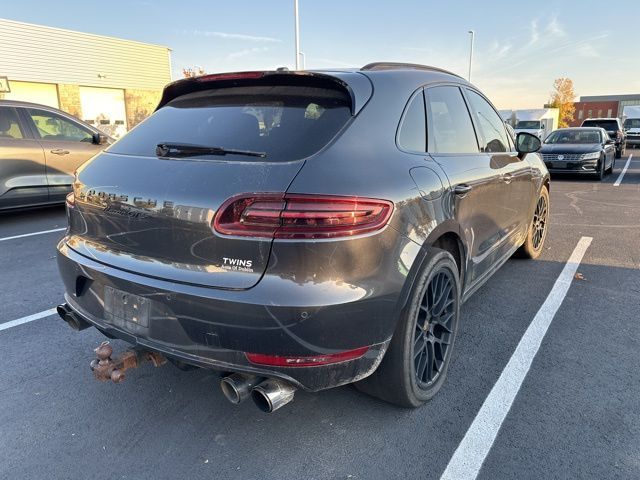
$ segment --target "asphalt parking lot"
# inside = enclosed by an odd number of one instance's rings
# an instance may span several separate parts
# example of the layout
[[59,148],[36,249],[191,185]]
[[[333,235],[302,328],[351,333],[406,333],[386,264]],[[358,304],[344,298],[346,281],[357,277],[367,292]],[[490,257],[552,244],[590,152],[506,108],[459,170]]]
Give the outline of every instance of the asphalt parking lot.
[[[463,306],[462,323],[447,383],[432,401],[419,410],[403,410],[360,394],[351,385],[313,395],[298,391],[294,403],[271,415],[262,414],[250,401],[237,407],[224,400],[215,373],[200,371],[184,373],[169,365],[158,370],[148,366],[131,373],[123,384],[97,383],[87,367],[103,337],[93,329],[74,333],[55,314],[2,330],[2,325],[56,307],[64,294],[57,270],[54,247],[65,224],[63,207],[0,216],[0,360],[3,367],[0,371],[0,478],[266,478],[342,479],[440,478],[487,398],[582,237],[592,238],[560,305],[492,446],[471,444],[471,448],[488,450],[478,479],[525,478],[640,479],[640,283],[640,150],[628,150],[635,158],[618,160],[614,172],[601,183],[581,178],[554,178],[551,187],[551,227],[544,254],[538,261],[511,260]],[[29,236],[20,235],[51,230],[57,231]]]

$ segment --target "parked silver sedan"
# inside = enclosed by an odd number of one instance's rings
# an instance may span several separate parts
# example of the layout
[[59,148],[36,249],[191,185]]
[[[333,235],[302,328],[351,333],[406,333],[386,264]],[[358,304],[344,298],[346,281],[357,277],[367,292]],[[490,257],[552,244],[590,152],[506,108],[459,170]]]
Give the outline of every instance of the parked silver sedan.
[[66,194],[70,192],[73,179],[73,173],[80,165],[114,141],[95,128],[60,110],[39,104],[6,100],[0,100],[0,210],[51,204],[64,202]]

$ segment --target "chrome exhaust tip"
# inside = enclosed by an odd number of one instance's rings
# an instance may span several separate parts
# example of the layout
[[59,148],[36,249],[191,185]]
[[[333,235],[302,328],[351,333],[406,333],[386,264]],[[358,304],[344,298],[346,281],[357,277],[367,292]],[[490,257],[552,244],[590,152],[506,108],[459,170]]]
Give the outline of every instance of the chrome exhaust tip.
[[296,388],[289,384],[277,379],[267,379],[252,389],[252,398],[257,407],[264,412],[271,413],[279,409],[293,400]]
[[251,396],[252,389],[263,380],[263,378],[250,375],[246,375],[238,373],[234,373],[221,379],[220,386],[225,397],[233,404],[239,404]]

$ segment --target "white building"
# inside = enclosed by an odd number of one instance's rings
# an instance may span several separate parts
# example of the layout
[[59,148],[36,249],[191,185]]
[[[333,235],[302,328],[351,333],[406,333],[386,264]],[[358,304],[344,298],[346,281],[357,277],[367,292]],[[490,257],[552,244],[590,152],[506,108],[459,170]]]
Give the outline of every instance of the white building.
[[28,101],[47,105],[62,109],[111,134],[117,136],[137,124],[154,110],[160,98],[164,85],[171,81],[171,64],[170,51],[167,47],[110,37],[0,19],[0,98]]

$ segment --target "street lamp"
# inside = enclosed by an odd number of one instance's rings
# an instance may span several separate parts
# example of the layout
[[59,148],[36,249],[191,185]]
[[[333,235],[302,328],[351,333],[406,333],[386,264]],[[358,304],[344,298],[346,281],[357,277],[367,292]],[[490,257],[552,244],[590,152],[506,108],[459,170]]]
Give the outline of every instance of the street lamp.
[[294,0],[294,6],[295,28],[295,69],[300,70],[300,58],[299,52],[300,54],[299,41],[299,23],[298,4],[298,0]]
[[469,62],[468,77],[468,81],[471,82],[472,64],[473,59],[474,41],[475,34],[474,30],[469,30],[468,32],[470,35],[470,49]]

